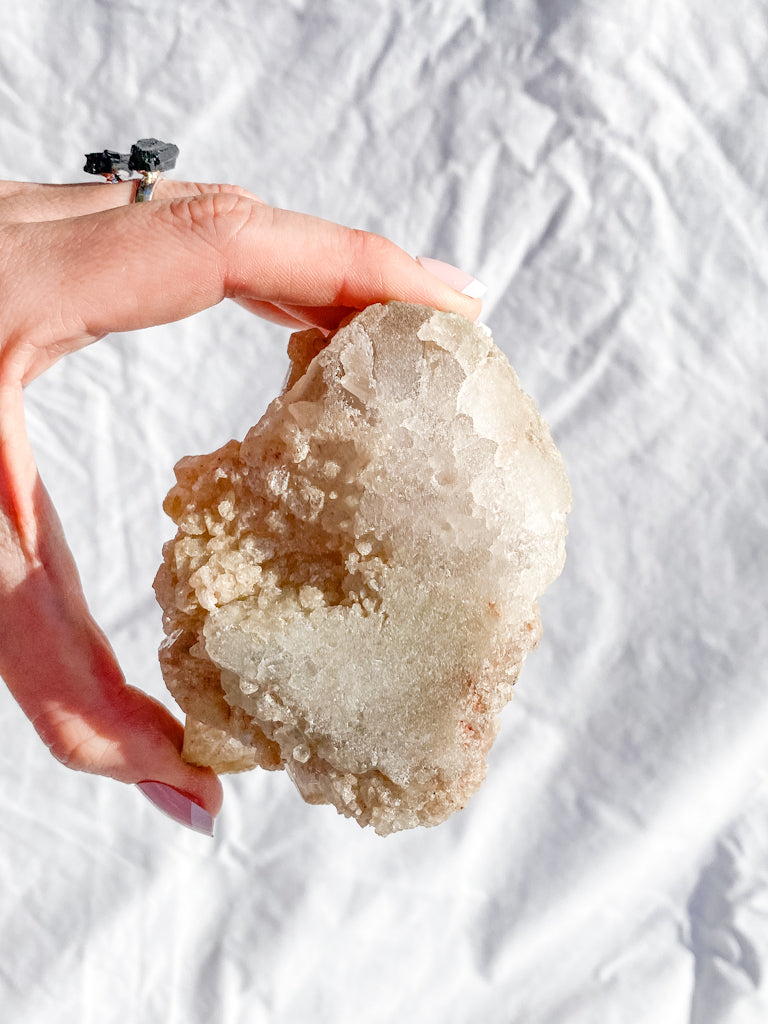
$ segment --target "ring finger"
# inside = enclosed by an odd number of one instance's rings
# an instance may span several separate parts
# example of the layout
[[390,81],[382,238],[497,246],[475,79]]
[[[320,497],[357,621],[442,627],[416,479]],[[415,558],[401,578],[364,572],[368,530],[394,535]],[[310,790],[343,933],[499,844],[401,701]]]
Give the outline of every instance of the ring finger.
[[[65,219],[104,211],[133,203],[138,179],[130,179],[116,184],[90,183],[57,185],[30,183],[0,182],[0,224],[40,222]],[[263,200],[239,186],[225,184],[193,183],[160,177],[155,187],[154,198],[166,200],[212,194],[233,193],[263,204]]]

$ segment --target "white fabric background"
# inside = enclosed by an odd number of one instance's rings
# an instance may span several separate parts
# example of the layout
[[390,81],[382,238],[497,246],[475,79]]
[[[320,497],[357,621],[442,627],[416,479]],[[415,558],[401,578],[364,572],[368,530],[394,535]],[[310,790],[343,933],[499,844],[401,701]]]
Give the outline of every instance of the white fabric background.
[[[181,146],[177,178],[239,182],[272,202],[386,234],[411,252],[454,261],[489,284],[483,317],[539,404],[566,459],[575,494],[566,570],[543,600],[544,642],[526,664],[491,757],[487,782],[465,811],[440,827],[380,839],[327,809],[306,807],[281,773],[229,778],[214,841],[186,832],[158,814],[133,788],[68,772],[52,760],[5,691],[0,698],[0,1005],[6,1022],[298,1024],[470,1024],[757,1024],[768,1017],[768,726],[766,597],[768,504],[768,228],[768,18],[763,0],[599,0],[188,1],[183,4],[27,1],[4,10],[0,38],[0,177],[49,181],[85,180],[82,153],[155,135]],[[130,681],[164,695],[155,653],[162,629],[150,585],[171,525],[160,509],[179,455],[211,450],[255,422],[283,379],[287,334],[228,304],[169,327],[111,338],[60,363],[27,391],[28,424],[44,480],[57,503],[95,614],[110,636]]]

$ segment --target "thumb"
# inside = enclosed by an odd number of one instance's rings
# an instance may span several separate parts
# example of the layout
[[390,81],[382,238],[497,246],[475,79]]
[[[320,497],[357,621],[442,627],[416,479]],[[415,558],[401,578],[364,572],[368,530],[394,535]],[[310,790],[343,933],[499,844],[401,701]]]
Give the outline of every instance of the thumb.
[[146,794],[178,820],[204,831],[212,831],[212,820],[222,804],[221,784],[213,771],[186,764],[181,758],[183,727],[157,700],[126,684],[109,643],[88,610],[72,555],[49,497],[38,476],[17,423],[10,445],[5,414],[0,425],[0,619],[3,628],[0,643],[0,673],[20,706],[57,759],[72,769],[104,775],[126,783],[157,783],[155,787],[142,786]]

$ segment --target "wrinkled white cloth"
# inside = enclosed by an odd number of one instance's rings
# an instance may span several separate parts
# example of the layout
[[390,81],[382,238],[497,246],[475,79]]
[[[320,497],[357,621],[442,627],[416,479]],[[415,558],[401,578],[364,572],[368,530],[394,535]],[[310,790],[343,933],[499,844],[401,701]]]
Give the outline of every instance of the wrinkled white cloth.
[[[82,181],[82,154],[153,135],[180,145],[177,178],[241,183],[274,203],[383,233],[413,253],[450,260],[488,283],[483,317],[540,406],[566,459],[575,494],[565,573],[543,600],[544,641],[524,667],[479,795],[446,825],[382,839],[325,808],[306,807],[282,772],[230,778],[213,842],[166,821],[132,787],[71,773],[53,761],[4,689],[0,697],[0,1007],[13,1024],[152,1022],[167,1024],[412,1024],[756,1024],[768,1018],[768,631],[766,624],[768,501],[768,157],[768,20],[762,0],[636,0],[437,0],[433,1],[190,0],[180,4],[27,1],[4,12],[0,51],[1,178]],[[42,474],[61,514],[94,613],[113,642],[129,680],[166,699],[155,655],[162,627],[150,584],[173,526],[160,510],[176,459],[244,435],[282,383],[288,333],[228,303],[179,324],[109,339],[68,358],[28,388],[27,421]]]

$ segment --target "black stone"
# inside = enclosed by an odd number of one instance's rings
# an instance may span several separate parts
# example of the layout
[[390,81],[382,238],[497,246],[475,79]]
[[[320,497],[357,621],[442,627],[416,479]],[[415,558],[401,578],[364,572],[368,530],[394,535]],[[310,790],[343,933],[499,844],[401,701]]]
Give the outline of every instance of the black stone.
[[169,170],[175,166],[179,150],[176,145],[152,138],[139,140],[132,146],[129,161],[129,167],[132,171],[147,172],[157,172]]
[[115,151],[105,150],[104,151],[85,154],[86,160],[84,171],[89,174],[100,175],[116,174],[129,171],[129,156]]

